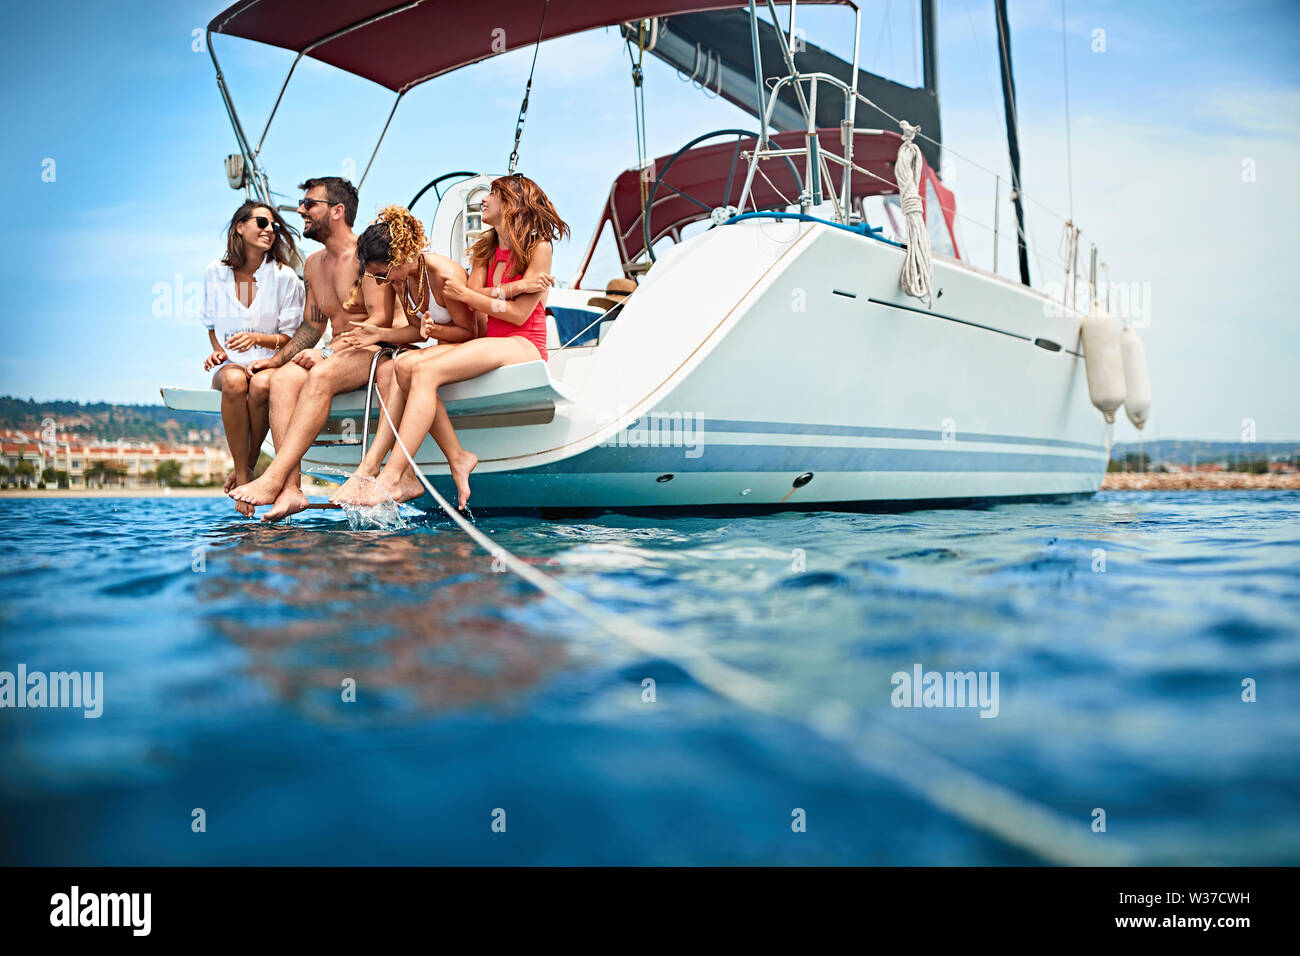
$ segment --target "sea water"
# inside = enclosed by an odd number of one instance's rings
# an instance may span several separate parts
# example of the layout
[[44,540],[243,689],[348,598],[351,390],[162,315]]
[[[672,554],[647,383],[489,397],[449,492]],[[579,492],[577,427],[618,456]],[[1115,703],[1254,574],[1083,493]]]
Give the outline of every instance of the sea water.
[[[987,786],[1045,812],[1062,844],[1132,852],[1132,863],[1300,864],[1300,492],[1103,493],[1085,502],[883,514],[789,513],[743,517],[477,518],[493,541],[619,619],[655,629],[781,691],[781,713],[696,680],[690,660],[646,657],[511,574],[439,514],[409,516],[381,531],[352,526],[340,512],[310,512],[278,527],[241,519],[224,498],[0,500],[0,681],[4,672],[102,674],[98,717],[71,706],[0,706],[0,864],[1019,864],[1051,861],[1016,837],[1018,822],[967,812]],[[855,749],[817,729],[828,713],[847,715],[883,733]],[[972,674],[990,706],[953,701],[943,676]],[[952,771],[971,783],[938,800],[928,775]],[[871,740],[906,741],[905,750],[875,750]],[[927,674],[941,684],[926,704]]]

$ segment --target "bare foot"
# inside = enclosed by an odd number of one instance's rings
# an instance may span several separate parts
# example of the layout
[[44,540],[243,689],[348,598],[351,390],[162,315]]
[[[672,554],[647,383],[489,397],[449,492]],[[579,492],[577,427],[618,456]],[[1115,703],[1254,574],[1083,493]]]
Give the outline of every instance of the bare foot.
[[464,510],[470,497],[469,476],[478,462],[477,456],[471,452],[466,451],[453,462],[449,462],[450,472],[456,485],[458,500],[458,510]]
[[310,503],[298,485],[291,483],[287,483],[276,499],[273,506],[263,517],[263,522],[273,522],[305,510]]
[[[224,489],[228,495],[232,489],[249,481],[252,476],[248,474],[238,475],[233,471],[226,480]],[[247,517],[253,517],[255,513],[255,506],[241,500],[235,500],[235,506],[238,513]]]
[[284,487],[278,484],[265,473],[262,477],[238,486],[228,493],[233,498],[257,506],[274,504]]
[[363,489],[367,488],[373,481],[375,476],[364,475],[359,471],[346,480],[344,484],[329,498],[330,502],[337,504],[350,504],[352,498]]
[[405,481],[399,482],[391,477],[391,472],[386,469],[373,482],[367,481],[362,483],[361,488],[348,500],[347,505],[359,507],[376,507],[388,500],[398,500],[400,486],[405,484]]
[[398,503],[404,503],[418,498],[425,494],[425,488],[412,468],[408,467],[404,473],[396,492],[392,496],[394,501]]

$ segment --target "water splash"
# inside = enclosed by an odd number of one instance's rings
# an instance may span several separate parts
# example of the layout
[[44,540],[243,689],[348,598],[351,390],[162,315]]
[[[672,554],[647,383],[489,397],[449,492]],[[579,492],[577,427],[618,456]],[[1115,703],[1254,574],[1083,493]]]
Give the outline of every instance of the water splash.
[[344,504],[340,506],[352,531],[367,530],[396,531],[408,529],[409,525],[400,512],[401,506],[390,498],[386,498],[383,502],[373,506]]
[[342,508],[350,528],[355,531],[364,530],[396,531],[408,529],[409,525],[400,512],[400,506],[390,499],[375,506],[363,506],[347,505]]

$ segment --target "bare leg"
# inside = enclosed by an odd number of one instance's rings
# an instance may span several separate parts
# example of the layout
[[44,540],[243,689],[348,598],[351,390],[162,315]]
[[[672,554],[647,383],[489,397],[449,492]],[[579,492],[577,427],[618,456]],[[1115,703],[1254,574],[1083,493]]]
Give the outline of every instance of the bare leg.
[[272,504],[286,486],[298,473],[299,463],[327,421],[334,395],[364,386],[367,380],[372,352],[361,349],[347,349],[314,366],[300,392],[287,429],[277,444],[275,459],[260,478],[234,489],[232,497],[254,504]]
[[[335,503],[351,503],[351,498],[358,493],[378,474],[385,456],[394,445],[393,431],[381,407],[378,427],[365,455],[352,476],[328,499]],[[399,385],[395,371],[399,367],[404,366],[421,353],[407,352],[399,355],[395,360],[383,362],[376,375],[376,386],[383,398],[384,406],[395,422],[400,421],[406,395]]]
[[[273,443],[277,454],[282,446],[301,391],[308,380],[309,371],[294,363],[290,363],[275,370],[270,385],[269,419]],[[282,492],[295,501],[294,493],[301,497],[297,469],[286,483],[290,490]]]
[[[439,401],[432,425],[429,431],[447,461],[457,489],[459,508],[465,508],[469,495],[468,476],[478,462],[477,456],[462,447],[447,414],[445,404]],[[403,390],[403,405],[406,393],[411,389],[413,372],[428,362],[434,361],[453,346],[446,346],[439,349],[427,349],[419,355],[418,360],[398,367],[397,378]],[[413,493],[417,498],[424,490],[418,479],[408,471],[400,488],[401,500],[410,500],[408,494]],[[408,447],[413,455],[419,451]]]
[[[441,403],[436,391],[441,385],[470,379],[502,366],[538,359],[537,349],[519,335],[499,338],[473,340],[422,363],[414,370],[399,433],[402,444],[413,451],[435,423]],[[360,504],[377,504],[386,497],[405,501],[413,487],[422,487],[417,480],[412,484],[405,455],[392,455],[381,472],[371,493]],[[464,449],[457,442],[445,451],[452,451],[447,461],[466,461]],[[468,468],[464,468],[466,490],[459,506],[463,508],[468,498]],[[448,441],[455,437],[449,423],[441,438]]]
[[261,448],[269,429],[269,411],[271,382],[275,370],[264,370],[256,373],[249,382],[248,397],[249,421],[249,452],[250,474],[255,471],[261,452]]
[[[221,391],[221,415],[232,457],[236,484],[246,482],[252,478],[248,457],[250,417],[248,402],[249,377],[241,367],[228,365],[219,374],[218,381]],[[236,508],[244,516],[253,516],[253,506],[236,501]]]
[[468,477],[478,462],[477,455],[463,448],[446,412],[445,404],[439,401],[433,424],[430,432],[448,462],[451,475],[457,488],[458,508],[463,511],[468,502],[470,494]]
[[[442,345],[400,354],[394,362],[381,366],[381,376],[389,383],[383,394],[388,415],[380,414],[380,425],[375,438],[353,476],[331,498],[332,503],[353,504],[359,496],[367,496],[373,481],[379,474],[385,458],[395,447],[395,437],[388,418],[397,423],[401,422],[413,370],[432,356],[442,354],[456,346]],[[446,414],[440,407],[440,412],[429,432],[446,455],[450,447],[453,451],[460,446]],[[420,490],[411,497],[419,497],[424,489],[412,475],[410,489],[419,486]],[[449,434],[452,440],[450,445],[445,443]],[[461,449],[461,459],[468,454]]]
[[242,500],[261,501],[269,497],[273,507],[262,520],[274,521],[307,508],[308,503],[300,488],[299,463],[328,420],[332,400],[335,395],[362,387],[367,383],[373,352],[365,349],[347,349],[314,366],[300,392],[287,429],[277,446],[275,458],[262,477],[233,491],[232,496]]
[[[340,496],[339,501],[349,504],[377,504],[383,497],[375,494],[373,480],[380,472],[385,454],[391,452],[395,444],[395,437],[387,417],[396,422],[401,423],[408,391],[411,387],[413,371],[426,362],[454,347],[450,345],[443,345],[401,355],[395,365],[392,387],[385,399],[390,415],[384,417],[383,446],[372,449],[358,471],[359,478],[350,479],[346,498]],[[430,431],[448,459],[463,460],[464,452],[456,454],[459,444],[443,406],[439,402],[439,410]],[[419,478],[409,469],[403,477],[401,486],[394,498],[399,501],[407,501],[422,496],[424,489]],[[401,458],[405,459],[405,453],[399,453]]]

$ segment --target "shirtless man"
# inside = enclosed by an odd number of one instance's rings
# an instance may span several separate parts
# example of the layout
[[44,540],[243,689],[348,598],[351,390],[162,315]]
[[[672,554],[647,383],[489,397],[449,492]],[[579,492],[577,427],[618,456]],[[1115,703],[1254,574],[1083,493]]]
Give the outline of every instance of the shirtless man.
[[291,340],[271,358],[250,364],[252,370],[274,368],[270,383],[270,425],[277,455],[261,477],[228,491],[233,499],[255,506],[273,505],[262,520],[272,522],[306,509],[308,501],[301,489],[299,463],[327,421],[333,396],[366,386],[376,345],[345,348],[331,354],[328,349],[311,349],[323,334],[327,323],[336,337],[351,329],[358,319],[380,329],[393,326],[395,294],[371,278],[363,278],[359,300],[345,307],[360,272],[355,254],[357,238],[352,230],[358,203],[357,192],[349,181],[338,176],[309,179],[299,187],[306,191],[297,209],[304,219],[303,237],[323,244],[325,248],[309,256],[304,266],[306,297],[303,323]]

